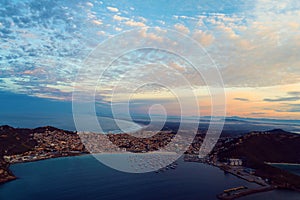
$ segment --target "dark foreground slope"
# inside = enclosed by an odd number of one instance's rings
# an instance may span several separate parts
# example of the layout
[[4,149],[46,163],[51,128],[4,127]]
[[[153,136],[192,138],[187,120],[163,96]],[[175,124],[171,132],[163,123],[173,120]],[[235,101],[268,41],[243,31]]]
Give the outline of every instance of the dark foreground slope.
[[9,167],[9,163],[6,162],[3,157],[5,155],[10,155],[23,153],[33,149],[37,142],[33,140],[32,130],[28,129],[17,129],[7,126],[1,126],[0,129],[0,183],[15,179],[14,175],[10,172]]
[[238,158],[243,159],[245,166],[252,168],[256,170],[256,175],[266,179],[270,179],[271,183],[280,187],[296,189],[300,190],[300,177],[296,175],[270,165],[267,163],[296,163],[300,164],[300,135],[287,132],[280,130],[273,130],[266,132],[253,132],[244,136],[237,138],[230,142],[226,144],[222,150],[218,150],[217,154],[219,159],[224,162],[229,158]]
[[[31,161],[55,157],[65,156],[72,155],[76,155],[85,152],[85,148],[81,143],[79,136],[75,132],[71,132],[62,130],[52,127],[42,127],[34,129],[29,129],[15,128],[8,126],[0,126],[0,183],[3,183],[12,180],[16,178],[9,169],[9,162],[20,162]],[[8,158],[12,160],[9,161],[5,160]]]

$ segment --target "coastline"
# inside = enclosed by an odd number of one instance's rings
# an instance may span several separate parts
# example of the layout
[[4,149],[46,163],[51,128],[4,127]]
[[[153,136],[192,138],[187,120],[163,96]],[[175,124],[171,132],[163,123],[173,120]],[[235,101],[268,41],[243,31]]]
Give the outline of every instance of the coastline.
[[[261,187],[257,188],[246,188],[240,191],[236,191],[236,193],[233,193],[231,194],[224,191],[224,192],[218,195],[217,196],[218,199],[223,200],[229,200],[238,199],[238,198],[254,194],[275,190],[279,187],[272,185],[270,185],[261,181],[260,181],[253,179],[252,180],[240,174],[239,173],[239,172],[236,173],[232,170],[223,168],[219,166],[214,165],[225,172],[229,173],[239,178],[247,181],[251,183],[255,183]],[[253,177],[255,177],[254,175]]]
[[224,193],[217,195],[217,198],[221,200],[232,200],[247,196],[254,194],[265,192],[271,191],[277,189],[276,187],[270,186],[269,187],[265,187],[253,189],[247,189],[239,193],[228,196],[226,195],[228,194]]
[[78,156],[91,155],[88,153],[82,152],[84,153],[73,154],[62,156],[55,156],[44,158],[35,159],[31,160],[22,161],[10,163],[7,164],[9,165],[4,168],[6,169],[2,169],[0,170],[4,170],[10,175],[3,178],[0,178],[0,185],[4,184],[11,181],[18,179],[18,177],[17,177],[11,172],[10,167],[11,165],[23,163],[36,162],[44,160],[46,160],[60,158],[74,157]]
[[265,162],[265,164],[272,165],[285,165],[296,166],[300,166],[300,163],[277,163],[269,162]]
[[[7,183],[14,180],[18,179],[19,178],[13,175],[11,175],[4,178],[1,178],[0,181],[0,185]],[[12,173],[10,171],[9,169],[9,173]]]
[[[224,168],[224,167],[212,164],[225,172],[229,173],[241,179],[243,179],[249,182],[255,183],[261,186],[260,188],[246,189],[239,192],[237,191],[236,193],[230,194],[224,191],[224,192],[216,196],[221,200],[231,200],[250,195],[265,192],[267,192],[279,189],[286,189],[292,191],[299,192],[300,194],[300,190],[296,188],[292,187],[281,187],[276,185],[265,183],[252,179],[252,180],[243,176],[240,172],[236,172],[235,170],[229,169]],[[300,166],[300,164],[290,163],[276,163],[276,164],[281,165],[279,164],[285,165],[296,166]],[[255,177],[260,178],[254,175],[252,176]],[[271,163],[274,164],[275,164],[275,163]]]
[[[256,188],[245,188],[244,190],[228,195],[229,194],[224,192],[215,196],[217,197],[217,198],[221,200],[231,200],[254,194],[266,192],[278,189],[280,189],[279,187],[272,185],[265,185],[258,182],[252,180],[252,181],[247,178],[246,178],[238,173],[235,173],[234,171],[226,169],[224,167],[214,164],[204,162],[200,162],[207,165],[211,165],[220,169],[225,172],[229,173],[237,178],[245,180],[250,183],[255,183],[261,186],[262,187]],[[82,153],[64,156],[59,156],[41,159],[31,160],[20,162],[11,163],[10,162],[9,167],[12,165],[21,163],[36,162],[44,160],[48,160],[53,159],[62,158],[82,156],[92,155],[94,154],[82,152],[84,153]],[[0,185],[18,179],[18,177],[11,177],[6,180],[7,181],[1,182],[0,181]],[[119,152],[112,152],[110,153],[107,152],[103,153],[96,153],[101,155],[116,154],[123,154]],[[165,153],[169,154],[169,152],[159,152],[159,154],[163,154]],[[299,192],[298,190],[293,190]]]
[[[218,168],[224,172],[224,173],[228,173],[240,179],[242,179],[250,183],[254,183],[258,185],[258,187],[256,188],[246,188],[235,190],[237,188],[232,188],[225,190],[221,193],[215,196],[219,199],[222,200],[231,200],[236,199],[254,194],[260,193],[267,192],[280,189],[286,189],[291,191],[300,192],[300,190],[296,188],[290,187],[283,187],[273,184],[267,183],[266,181],[259,177],[253,174],[251,175],[243,172],[244,167],[233,166],[223,165],[219,163],[209,162],[211,161],[206,160],[202,160],[197,157],[198,156],[193,155],[189,155],[187,158],[188,163],[189,162],[198,162],[214,166]],[[232,190],[232,192],[227,192],[228,190]]]
[[[2,156],[0,172],[0,184],[2,184],[17,179],[9,169],[10,164],[32,162],[55,158],[60,158],[87,155],[93,155],[132,154],[142,154],[148,152],[147,154],[176,155],[176,152],[160,151],[155,151],[165,144],[159,141],[169,141],[174,134],[170,131],[163,131],[154,138],[150,139],[136,139],[126,134],[108,134],[112,143],[121,148],[113,148],[105,143],[101,143],[102,135],[99,134],[87,134],[85,139],[89,139],[97,144],[86,147],[82,144],[81,138],[78,133],[62,130],[52,127],[41,127],[33,130],[29,129],[17,129],[4,125],[3,130],[2,138],[11,138],[5,147],[6,151]],[[239,165],[233,166],[229,165],[224,159],[220,161],[216,154],[223,149],[217,149],[209,157],[201,159],[193,153],[198,151],[196,145],[191,145],[185,154],[188,158],[183,161],[195,162],[199,162],[217,167],[226,173],[229,173],[250,183],[255,183],[259,185],[258,188],[245,188],[238,190],[231,191],[233,188],[224,191],[218,198],[233,199],[251,194],[283,188],[298,191],[297,185],[288,185],[288,182],[281,184],[269,181],[270,174],[258,173],[253,173],[248,171],[246,166]],[[228,138],[223,138],[219,143],[219,148],[227,141],[228,147],[236,145],[235,140],[228,140]],[[244,136],[249,137],[253,135],[260,139],[270,135],[263,133],[255,133]],[[201,143],[202,136],[200,132],[195,139],[195,144]],[[276,163],[280,164],[300,165],[295,163]],[[91,151],[96,153],[90,153],[87,149]],[[278,174],[287,175],[282,172]],[[18,143],[18,148],[14,149]],[[285,138],[290,135],[286,134]],[[264,166],[267,166],[266,161]],[[277,164],[275,163],[267,163],[270,164]],[[24,136],[24,131],[26,132]],[[97,140],[95,140],[95,135]],[[256,168],[251,168],[255,170]],[[230,192],[225,192],[229,190]]]
[[[54,159],[61,158],[73,157],[89,155],[100,155],[119,154],[127,154],[131,152],[104,152],[96,153],[82,152],[80,153],[75,153],[62,156],[58,155],[51,156],[49,157],[33,159],[27,160],[19,161],[8,163],[6,170],[8,173],[10,175],[2,179],[0,177],[0,185],[18,179],[18,177],[14,176],[10,169],[9,169],[11,165],[23,163],[36,162],[44,160]],[[150,152],[149,154],[168,155],[174,155],[177,153],[169,152]]]
[[[252,186],[243,180],[230,175],[226,175],[216,167],[200,163],[192,163],[184,162],[182,159],[178,160],[178,167],[165,169],[157,173],[153,172],[142,174],[130,174],[119,172],[104,165],[100,164],[90,155],[66,158],[58,158],[28,163],[22,163],[11,166],[11,170],[19,177],[16,181],[11,182],[6,185],[1,186],[0,195],[4,199],[18,199],[18,197],[31,199],[32,195],[37,200],[36,194],[45,195],[47,200],[51,200],[56,194],[66,194],[68,200],[77,199],[76,197],[83,197],[82,192],[86,193],[86,199],[93,199],[92,197],[96,196],[101,199],[105,199],[106,195],[110,195],[114,190],[116,193],[116,197],[128,197],[126,198],[108,198],[111,199],[136,199],[143,198],[144,193],[148,195],[147,200],[156,199],[161,199],[164,194],[173,196],[169,199],[183,199],[184,196],[187,199],[206,199],[217,200],[216,195],[223,190],[225,186],[234,184]],[[26,183],[32,187],[27,189],[22,186]],[[103,191],[97,187],[105,183]],[[85,183],[90,187],[84,188],[79,188]],[[19,194],[11,195],[11,191],[18,191]],[[155,191],[158,193],[151,198],[149,196]],[[130,191],[134,188],[136,196]],[[221,180],[216,185],[215,179]],[[65,199],[58,195],[57,199]]]

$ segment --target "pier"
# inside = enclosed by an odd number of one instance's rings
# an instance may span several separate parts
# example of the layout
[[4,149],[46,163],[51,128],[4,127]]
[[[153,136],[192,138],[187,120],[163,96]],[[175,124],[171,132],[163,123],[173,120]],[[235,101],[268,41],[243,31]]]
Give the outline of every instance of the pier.
[[257,193],[269,191],[276,189],[274,186],[266,186],[258,188],[248,189],[246,187],[242,186],[241,187],[233,188],[226,190],[221,194],[217,195],[217,198],[221,200],[232,200],[245,196]]
[[231,200],[239,198],[245,196],[257,193],[269,191],[276,189],[276,187],[274,186],[269,185],[266,181],[252,174],[245,172],[245,168],[241,166],[231,166],[226,168],[222,167],[223,170],[233,175],[245,180],[249,182],[252,182],[258,184],[258,188],[248,188],[244,186],[236,187],[225,190],[224,190],[222,194],[217,195],[218,199],[223,200]]

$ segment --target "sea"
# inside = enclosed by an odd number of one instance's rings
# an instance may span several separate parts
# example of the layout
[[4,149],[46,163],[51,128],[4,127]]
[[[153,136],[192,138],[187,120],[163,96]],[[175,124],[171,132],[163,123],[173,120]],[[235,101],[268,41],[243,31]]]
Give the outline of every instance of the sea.
[[291,164],[287,163],[285,164],[275,163],[277,164],[272,164],[272,166],[280,168],[284,170],[286,170],[299,176],[300,176],[300,164]]
[[[82,200],[80,199],[89,200],[152,200],[169,199],[178,200],[215,200],[217,194],[221,193],[224,189],[240,186],[246,186],[250,188],[258,187],[256,184],[247,182],[232,175],[224,172],[218,168],[207,164],[192,162],[185,162],[181,157],[177,162],[178,164],[176,169],[171,169],[158,173],[153,172],[138,174],[120,172],[108,167],[100,162],[91,155],[82,156],[59,158],[27,163],[13,164],[10,169],[19,179],[0,185],[0,200],[7,200]],[[259,199],[286,200],[300,200],[300,194],[295,192],[278,190],[270,192],[248,196],[240,199],[246,200]],[[110,156],[117,156],[113,154]]]
[[[254,187],[258,186],[226,173],[216,167],[201,163],[184,162],[182,158],[178,160],[178,166],[175,170],[170,169],[161,173],[156,173],[152,172],[141,174],[133,174],[117,171],[101,163],[91,155],[74,157],[59,158],[27,163],[13,164],[10,169],[19,179],[0,185],[0,200],[82,200],[136,200],[134,199],[151,200],[169,199],[178,200],[215,200],[217,195],[221,193],[225,189],[241,186]],[[32,119],[30,115],[18,118],[8,115],[4,117],[0,117],[1,124],[7,124],[16,127],[21,127],[34,128],[40,126],[50,125],[68,130],[76,130],[72,117],[68,115],[66,116],[48,115],[45,118],[41,117]],[[295,131],[300,130],[299,126],[292,126],[277,124],[262,124],[251,122],[239,122],[241,121],[226,122],[224,129],[231,132],[237,130],[238,134],[247,132],[251,130],[269,130],[275,128],[282,128],[285,130]],[[300,200],[300,193],[286,190],[276,190],[274,191],[256,194],[240,198],[242,200],[264,200],[268,199],[277,200]],[[107,133],[117,133],[121,132],[109,118],[99,118],[103,125],[103,131]],[[144,125],[123,121],[119,121],[129,131],[140,130]],[[300,170],[298,165],[298,169],[292,167],[294,171],[299,172]],[[288,165],[286,169],[292,169]]]

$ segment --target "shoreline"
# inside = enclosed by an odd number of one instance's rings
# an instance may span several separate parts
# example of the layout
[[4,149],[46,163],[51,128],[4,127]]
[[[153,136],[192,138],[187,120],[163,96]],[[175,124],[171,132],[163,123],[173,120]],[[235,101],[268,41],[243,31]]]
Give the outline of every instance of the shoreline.
[[[249,180],[237,172],[238,173],[236,173],[231,170],[226,169],[221,166],[216,165],[212,165],[217,167],[225,172],[229,173],[239,178],[247,181],[251,183],[255,183],[261,186],[262,187],[258,188],[247,189],[239,193],[235,193],[231,195],[228,195],[225,191],[217,196],[220,200],[231,200],[250,195],[258,193],[266,192],[280,189],[284,189],[300,193],[300,190],[295,188],[283,188],[279,186],[275,185],[269,184],[265,182],[265,184],[262,184],[254,180]],[[300,166],[300,164],[288,163],[291,164],[294,166]],[[277,164],[281,164],[283,163],[279,163]],[[257,177],[259,176],[255,176],[253,177]],[[227,196],[224,195],[226,194]]]
[[[120,136],[115,136],[116,134],[110,134],[112,141],[117,142],[117,146],[121,146],[122,148],[115,149],[105,143],[100,143],[101,145],[92,146],[95,153],[88,152],[84,145],[82,143],[79,135],[73,132],[58,129],[54,127],[42,127],[32,130],[25,130],[28,132],[24,140],[27,145],[22,153],[14,154],[8,152],[6,156],[4,154],[0,174],[0,184],[2,184],[17,179],[10,169],[11,165],[19,163],[34,162],[57,158],[64,158],[76,156],[91,155],[96,158],[99,155],[140,155],[144,156],[159,155],[173,155],[178,156],[177,152],[159,151],[154,150],[161,145],[160,140],[164,140],[165,141],[171,137],[173,133],[168,131],[162,133],[152,140],[147,140],[146,144],[140,145],[141,141],[135,139],[132,144],[131,138],[125,134]],[[190,162],[200,162],[204,164],[212,165],[223,171],[244,180],[248,182],[257,184],[250,188],[237,189],[233,188],[226,190],[221,194],[217,195],[218,198],[233,199],[251,194],[277,189],[284,188],[296,191],[297,187],[293,188],[292,186],[284,185],[280,185],[275,183],[271,183],[267,180],[268,176],[265,176],[260,173],[255,174],[246,170],[246,166],[232,166],[225,162],[219,162],[215,154],[208,159],[201,159],[190,152],[196,151],[195,146],[189,151],[187,150],[182,156],[189,155],[185,161]],[[10,127],[3,127],[3,129],[8,131],[2,136],[8,137],[14,134],[18,134],[18,129]],[[265,162],[265,165],[269,164],[293,165],[300,166],[300,164],[292,163],[275,163]],[[201,137],[200,132],[196,141],[200,142]],[[17,145],[19,140],[11,138],[16,140]],[[31,141],[38,143],[28,143]],[[21,146],[25,144],[19,142]],[[101,141],[101,138],[96,137]],[[87,139],[94,139],[93,137]],[[226,138],[221,141],[224,142]],[[8,143],[12,146],[14,144]],[[150,145],[155,144],[154,147]]]
[[[254,194],[280,189],[280,188],[274,185],[264,184],[260,183],[255,180],[249,180],[249,178],[247,178],[236,172],[232,171],[232,169],[225,169],[224,167],[217,165],[204,162],[200,162],[207,165],[211,165],[218,168],[223,171],[232,175],[238,178],[246,181],[250,183],[254,183],[261,186],[262,187],[256,188],[246,188],[239,192],[231,194],[226,193],[225,190],[222,194],[217,194],[216,197],[221,200],[231,200]],[[85,156],[91,155],[92,156],[94,155],[91,153],[82,152],[82,153],[64,156],[60,156],[45,158],[33,160],[29,160],[18,162],[13,163],[9,163],[8,170],[11,174],[10,167],[11,165],[18,164],[33,162],[36,162],[46,160],[63,158]],[[108,152],[102,153],[103,152],[99,153],[95,153],[93,154],[101,155],[118,154],[122,155],[123,154],[130,153],[128,152],[116,152],[106,153]],[[19,179],[19,177],[17,177],[13,175],[14,176],[10,176],[7,180],[0,182],[0,185],[7,183],[14,180]],[[157,154],[174,155],[173,153],[167,152],[154,152],[150,154]],[[300,191],[296,190],[289,189],[289,190],[294,191],[300,192]],[[299,165],[300,167],[300,164],[296,164],[297,166]],[[281,164],[283,163],[279,163],[277,164]]]
[[272,165],[283,165],[296,166],[300,166],[300,163],[279,163],[265,162],[265,164]]
[[[278,187],[273,185],[270,185],[266,183],[258,182],[258,180],[253,180],[255,179],[250,180],[250,179],[243,176],[237,172],[237,173],[229,169],[225,169],[219,166],[214,165],[225,172],[230,173],[230,174],[246,181],[250,183],[254,183],[260,186],[261,187],[255,188],[248,188],[244,189],[241,191],[240,192],[236,191],[236,193],[231,194],[224,191],[223,192],[223,193],[217,195],[217,198],[221,200],[232,200],[236,199],[250,195],[259,193],[266,192],[278,189]],[[256,177],[258,176],[254,176],[252,177]]]
[[6,169],[2,169],[2,170],[6,170],[8,173],[10,175],[2,179],[0,179],[0,185],[7,183],[14,180],[18,179],[18,177],[13,174],[10,169],[10,167],[11,165],[27,163],[36,162],[46,160],[61,158],[74,157],[87,155],[91,155],[88,153],[80,153],[78,154],[62,156],[56,156],[44,158],[35,159],[31,160],[22,161],[18,162],[8,163],[8,165]]
[[97,153],[83,152],[81,153],[70,155],[60,156],[56,156],[44,158],[32,159],[33,160],[20,161],[9,163],[9,165],[20,164],[25,163],[36,162],[46,160],[61,158],[76,157],[90,155],[92,156],[97,155],[127,155],[125,154],[132,155],[156,155],[154,154],[161,155],[179,155],[173,152],[155,152],[141,153],[123,152],[103,152]]
[[[245,174],[241,172],[242,168],[231,166],[225,166],[196,159],[196,160],[191,161],[187,160],[189,162],[197,162],[205,164],[211,165],[218,168],[224,172],[224,173],[228,173],[240,179],[242,179],[250,183],[254,183],[258,185],[260,187],[252,188],[247,188],[236,190],[235,189],[237,188],[232,188],[225,190],[221,193],[215,196],[219,199],[222,200],[229,200],[238,199],[242,197],[258,193],[266,192],[280,189],[284,189],[296,192],[300,192],[300,190],[299,190],[295,188],[289,188],[281,187],[277,185],[267,183],[266,181],[255,175],[251,175]],[[235,193],[228,193],[227,190],[233,190],[231,191]],[[189,157],[191,160],[193,156]],[[230,168],[225,168],[228,167]]]
[[247,196],[254,194],[276,190],[277,188],[273,186],[266,186],[266,187],[250,189],[247,189],[239,193],[226,196],[228,194],[226,193],[222,193],[218,195],[217,196],[218,199],[223,200],[232,200]]
[[[62,156],[56,155],[49,157],[39,158],[35,159],[25,160],[13,162],[8,162],[8,166],[7,169],[4,169],[10,174],[6,178],[0,179],[0,185],[7,183],[14,180],[19,179],[11,172],[10,167],[11,165],[27,163],[36,162],[46,160],[62,158],[75,157],[91,155],[91,156],[98,155],[121,155],[130,154],[135,155],[133,154],[138,154],[140,153],[123,152],[106,152],[94,153],[86,152],[82,152],[80,153],[70,154]],[[151,152],[145,155],[156,155],[154,154],[161,155],[179,155],[173,152]],[[143,155],[142,154],[142,153],[139,154]]]

